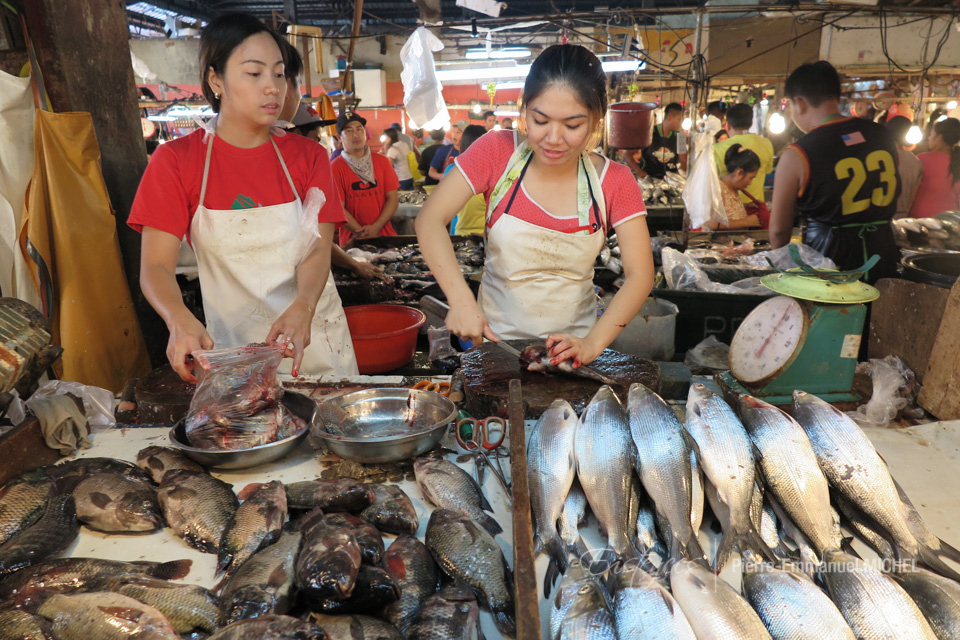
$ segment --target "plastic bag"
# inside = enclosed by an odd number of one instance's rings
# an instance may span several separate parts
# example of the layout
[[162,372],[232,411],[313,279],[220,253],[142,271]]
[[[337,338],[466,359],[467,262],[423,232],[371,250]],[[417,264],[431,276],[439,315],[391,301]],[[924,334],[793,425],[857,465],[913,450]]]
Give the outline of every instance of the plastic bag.
[[117,424],[114,416],[115,402],[114,394],[108,390],[71,381],[52,380],[41,383],[30,399],[61,395],[69,393],[82,399],[85,414],[91,430],[98,428],[103,429],[113,427]]
[[446,122],[450,120],[448,110],[442,94],[442,86],[436,76],[433,52],[441,51],[444,47],[443,43],[429,30],[422,26],[416,29],[401,49],[400,57],[403,66],[401,78],[404,89],[404,104],[408,117],[421,128],[435,121]]
[[693,348],[687,351],[684,359],[684,363],[692,367],[702,367],[717,370],[725,370],[729,369],[729,353],[730,347],[724,343],[720,342],[714,335],[710,335]]
[[[277,373],[285,347],[280,344],[274,346],[260,345],[198,351],[192,353],[200,369],[197,386],[186,419],[186,436],[193,446],[201,446],[232,449],[249,447],[251,440],[259,442],[265,437],[272,435],[275,439],[284,423],[283,410],[274,408],[282,397],[283,392]],[[255,415],[272,408],[273,413],[265,416]]]
[[[789,269],[797,267],[789,253],[789,245],[776,249],[760,252],[750,255],[740,257],[738,262],[742,265],[760,269],[769,269],[770,266],[765,258],[769,258],[778,269]],[[812,267],[831,269],[837,268],[834,262],[809,246],[802,244],[797,245],[802,260]]]
[[870,376],[873,383],[873,392],[870,401],[847,414],[862,427],[885,428],[910,403],[915,385],[915,375],[903,362],[899,357],[892,355],[882,359],[872,359],[868,362],[858,364],[856,371]]
[[297,265],[305,258],[315,243],[320,237],[318,222],[318,215],[326,200],[325,194],[318,187],[311,187],[307,192],[305,200],[301,208],[299,227],[301,232],[299,236],[300,245],[294,249],[298,256]]
[[701,135],[696,146],[697,154],[690,171],[682,195],[690,222],[690,228],[703,228],[708,221],[715,220],[726,226],[727,218],[723,203],[719,174],[712,153],[713,138],[707,135]]
[[440,360],[457,354],[451,345],[450,332],[446,327],[436,327],[430,326],[427,331],[429,342],[429,360]]
[[708,276],[694,259],[669,247],[663,247],[661,254],[664,274],[668,288],[683,290],[694,290],[717,293],[751,294],[769,296],[775,293],[761,284],[759,278],[749,278],[730,284],[717,283],[710,280]]

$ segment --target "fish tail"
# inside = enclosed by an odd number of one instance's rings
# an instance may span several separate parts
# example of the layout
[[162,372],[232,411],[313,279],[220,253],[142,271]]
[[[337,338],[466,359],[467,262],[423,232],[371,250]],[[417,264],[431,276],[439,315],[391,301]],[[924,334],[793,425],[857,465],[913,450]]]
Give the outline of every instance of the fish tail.
[[674,546],[676,546],[676,552],[672,548],[670,557],[675,560],[679,560],[681,557],[693,561],[706,559],[706,555],[694,531],[684,545],[682,545],[675,535],[673,538]]
[[544,597],[546,597],[558,577],[562,574],[566,572],[568,565],[568,559],[562,543],[558,536],[555,535],[546,541],[545,547],[550,559],[544,582]]
[[581,557],[581,562],[587,566],[591,572],[597,575],[605,573],[619,562],[620,558],[614,549],[607,547],[595,555],[584,547]]
[[960,581],[960,574],[942,560],[937,551],[925,545],[921,544],[918,549],[917,558],[918,561],[940,575],[955,581]]
[[771,563],[778,564],[778,560],[777,556],[766,543],[755,529],[752,527],[738,537],[738,543],[741,553],[746,549],[751,549],[762,556],[766,560]]
[[938,555],[942,558],[944,557],[960,564],[960,550],[959,550],[941,539],[940,540],[940,547]]
[[492,610],[492,614],[497,628],[502,634],[511,638],[515,637],[516,633],[516,627],[515,614],[512,608],[507,608]]
[[719,574],[728,561],[731,554],[737,543],[738,539],[734,531],[732,529],[723,532],[714,557],[712,567],[715,573]]
[[183,559],[159,563],[148,572],[148,575],[157,579],[174,580],[184,578],[189,572],[192,565],[192,560],[188,559]]
[[855,558],[862,559],[862,557],[855,549],[852,544],[854,540],[853,536],[842,538],[840,546],[841,550],[850,555],[854,556]]
[[483,516],[479,523],[489,533],[494,536],[503,532],[501,525],[491,516],[483,512]]
[[215,575],[218,575],[226,571],[233,559],[233,554],[227,551],[227,544],[221,544],[218,554],[218,560],[216,568]]

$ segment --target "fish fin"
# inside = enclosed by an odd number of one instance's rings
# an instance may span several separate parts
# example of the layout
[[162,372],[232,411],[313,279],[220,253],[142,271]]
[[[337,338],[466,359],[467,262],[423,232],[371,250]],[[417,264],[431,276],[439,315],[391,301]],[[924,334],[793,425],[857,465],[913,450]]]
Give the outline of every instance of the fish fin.
[[597,575],[601,575],[617,564],[620,559],[615,550],[609,547],[605,547],[596,557],[588,550],[584,549],[584,555],[582,559],[588,567],[591,572]]
[[959,563],[960,563],[960,550],[946,542],[940,539],[940,547],[938,555]]
[[763,458],[763,454],[761,450],[757,447],[756,443],[751,440],[751,448],[755,459],[758,464],[759,469],[759,463]]
[[693,534],[683,547],[683,557],[691,561],[706,560],[706,555],[695,532]]
[[233,559],[233,554],[227,551],[227,545],[222,542],[218,551],[218,560],[216,568],[215,575],[218,575],[226,571],[230,565]]
[[728,561],[733,550],[737,543],[737,537],[731,529],[723,532],[712,564],[712,568],[715,573],[719,574]]
[[495,536],[503,532],[501,525],[491,516],[485,513],[484,512],[482,520],[480,523],[483,528],[492,535]]
[[960,582],[960,574],[941,559],[937,551],[921,544],[917,554],[919,562],[923,564],[940,575],[949,579]]
[[851,543],[856,539],[852,536],[841,539],[840,547],[842,551],[862,560],[862,556],[855,550]]
[[188,559],[182,559],[160,563],[147,572],[151,577],[168,580],[174,580],[184,578],[189,572],[192,565],[192,560]]
[[778,560],[777,556],[763,540],[759,533],[752,527],[749,530],[741,535],[738,540],[741,551],[748,548],[753,550],[761,555],[766,561],[777,564]]
[[516,633],[516,627],[515,614],[513,611],[499,610],[492,610],[492,613],[496,627],[504,635],[513,638]]
[[568,565],[568,559],[561,540],[555,534],[546,542],[545,547],[550,558],[550,562],[547,571],[544,582],[544,595],[548,594],[552,587],[558,577],[566,572]]
[[540,553],[542,553],[544,546],[543,540],[539,532],[533,537],[533,544],[534,558],[538,557]]
[[685,427],[679,431],[682,438],[686,443],[689,448],[694,452],[697,458],[698,462],[702,457],[701,453],[700,448],[693,436],[689,432]]
[[485,511],[492,513],[494,510],[478,485],[478,492],[480,499],[480,507]]
[[263,485],[262,483],[249,483],[239,491],[237,495],[238,499],[242,501],[245,501]]

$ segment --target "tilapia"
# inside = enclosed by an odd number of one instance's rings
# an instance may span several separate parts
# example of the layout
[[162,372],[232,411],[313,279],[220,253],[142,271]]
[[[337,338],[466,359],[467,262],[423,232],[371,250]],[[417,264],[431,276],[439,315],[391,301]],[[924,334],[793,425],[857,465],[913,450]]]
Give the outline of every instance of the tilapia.
[[954,581],[923,569],[915,568],[889,574],[910,596],[917,605],[940,640],[955,640],[960,637],[960,584]]
[[476,640],[480,638],[479,609],[474,593],[469,588],[453,585],[448,585],[428,598],[414,620],[405,636],[407,640]]
[[54,486],[41,517],[34,523],[20,532],[17,536],[0,546],[0,576],[15,572],[42,561],[63,551],[79,534],[73,497],[66,491],[61,492]]
[[156,484],[160,484],[166,472],[175,469],[184,469],[197,472],[204,472],[204,468],[189,458],[181,451],[172,447],[150,446],[138,452],[135,464],[148,473]]
[[0,613],[0,640],[52,640],[52,636],[47,634],[47,622],[40,617],[19,609],[14,609]]
[[328,598],[346,598],[351,595],[361,563],[361,551],[351,528],[333,525],[326,521],[321,511],[317,509],[306,514],[301,520],[299,526],[304,538],[296,562],[296,579],[298,587],[312,600],[318,601]]
[[166,520],[171,529],[190,546],[204,553],[217,553],[221,542],[239,505],[231,486],[207,474],[181,469],[166,472],[158,490],[159,500]]
[[620,568],[616,576],[616,587],[613,597],[613,612],[618,640],[696,640],[696,637],[685,615],[668,590],[649,574],[638,567],[628,565]]
[[327,480],[316,479],[285,484],[289,509],[310,509],[319,508],[329,511],[359,512],[373,503],[375,495],[372,486],[352,479]]
[[744,427],[728,405],[701,382],[690,385],[686,414],[686,430],[692,436],[699,461],[719,500],[730,513],[712,565],[718,573],[725,565],[736,546],[742,551],[751,547],[772,561],[772,554],[757,532],[750,518],[750,506],[755,486],[755,463],[751,450],[750,439]]
[[325,518],[330,524],[351,529],[361,550],[362,561],[369,565],[376,565],[380,563],[384,552],[384,543],[380,532],[371,524],[349,513],[326,513]]
[[417,482],[425,498],[437,507],[453,510],[473,519],[491,534],[495,535],[502,532],[502,528],[493,517],[486,513],[493,510],[476,481],[463,469],[448,460],[420,457],[413,462]]
[[396,602],[400,596],[400,588],[390,573],[379,567],[362,564],[358,571],[354,586],[349,598],[343,599],[325,599],[311,603],[311,609],[320,613],[339,614],[354,614],[378,611],[389,604]]
[[757,614],[743,598],[726,582],[696,562],[681,559],[671,568],[670,581],[672,594],[681,607],[697,638],[709,638],[713,640],[771,640],[771,636]]
[[130,597],[108,592],[92,592],[71,595],[57,594],[45,601],[39,608],[39,614],[52,622],[53,635],[58,640],[178,640],[180,636],[159,611]]
[[369,522],[381,531],[400,535],[405,533],[415,535],[419,526],[419,519],[415,508],[409,496],[396,485],[374,484],[369,486],[375,491],[375,498],[372,504],[359,513],[360,518]]
[[557,365],[552,364],[548,349],[543,345],[530,345],[521,351],[520,362],[528,371],[549,374],[556,374],[589,379],[609,385],[611,381],[588,367],[575,366],[572,360],[565,360]]
[[627,416],[618,398],[610,387],[604,385],[593,397],[581,416],[577,427],[576,442],[577,475],[592,511],[596,517],[602,531],[606,534],[608,543],[607,561],[611,560],[609,549],[620,559],[635,556],[630,538],[630,524],[629,505],[635,453]]
[[283,533],[278,541],[256,553],[233,573],[226,582],[220,595],[220,619],[222,624],[269,614],[286,614],[292,605],[295,583],[295,564],[302,537],[299,531],[288,531]]
[[912,640],[935,640],[937,637],[917,605],[903,589],[894,580],[850,555],[840,551],[826,551],[824,555],[824,563],[821,574],[830,596],[858,638],[901,640],[908,638]]
[[95,530],[106,532],[132,532],[153,531],[163,526],[163,518],[159,504],[156,490],[148,482],[113,473],[97,473],[84,478],[73,491],[77,517],[80,522]]
[[330,615],[315,613],[311,613],[309,620],[319,626],[326,633],[326,640],[402,640],[405,638],[398,629],[388,622],[366,615]]
[[247,486],[241,493],[244,502],[236,509],[219,545],[217,573],[234,571],[259,550],[276,541],[287,518],[287,501],[282,482],[272,481],[264,484]]
[[395,602],[387,605],[382,612],[382,616],[393,624],[405,635],[414,619],[426,600],[436,592],[440,576],[438,567],[426,546],[412,535],[402,534],[385,550],[382,565],[393,577],[400,588],[400,598]]
[[325,640],[326,636],[322,629],[313,623],[283,615],[265,615],[257,618],[240,620],[221,629],[206,640]]
[[579,482],[575,479],[564,502],[557,524],[558,532],[565,546],[567,553],[581,557],[587,551],[579,531],[579,525],[586,521],[587,501]]
[[73,476],[86,476],[101,473],[113,473],[127,476],[133,479],[149,482],[151,478],[149,474],[134,464],[125,460],[103,457],[84,457],[67,460],[44,468],[51,477],[58,478]]
[[670,557],[674,559],[682,557],[692,559],[705,557],[697,536],[697,531],[692,528],[692,486],[691,451],[686,441],[683,428],[673,411],[660,396],[641,384],[632,384],[628,396],[628,406],[630,430],[637,450],[637,471],[643,486],[658,510],[669,523],[671,543]]
[[578,591],[573,594],[571,603],[560,623],[558,640],[617,640],[617,633],[614,626],[614,618],[609,606],[609,600],[608,596],[600,583],[596,581],[587,581]]
[[53,481],[44,470],[40,469],[22,474],[10,480],[0,488],[0,545],[7,542],[24,529],[34,523],[43,514]]
[[783,411],[759,399],[744,395],[740,397],[740,415],[756,450],[766,487],[820,554],[829,549],[839,549],[841,544],[840,528],[830,507],[829,487],[804,428]]
[[512,573],[500,547],[490,534],[469,517],[448,509],[438,508],[431,514],[425,537],[425,544],[442,570],[453,579],[472,588],[482,604],[486,604],[491,609],[497,628],[505,635],[513,636],[515,629],[515,611]]
[[915,558],[944,576],[960,580],[960,574],[943,562],[939,556],[944,551],[939,548],[934,549],[916,538],[915,532],[917,525],[908,523],[906,512],[900,495],[886,465],[862,430],[849,416],[813,395],[797,390],[794,394],[794,415],[807,434],[821,468],[829,481],[844,495],[887,532],[900,554],[910,558]]
[[766,563],[760,563],[754,556],[743,563],[742,587],[744,596],[760,616],[774,640],[855,640],[855,636],[840,612],[827,595],[808,577],[797,569],[785,570]]
[[527,460],[531,508],[533,517],[534,547],[535,556],[545,550],[551,558],[544,583],[544,596],[548,593],[557,577],[565,571],[568,565],[566,553],[556,525],[566,497],[576,476],[576,460],[574,451],[578,418],[572,406],[564,399],[556,399],[539,418],[531,433],[527,447]]
[[208,590],[197,585],[177,583],[144,576],[128,576],[103,581],[100,586],[103,590],[121,594],[153,607],[161,612],[177,633],[183,634],[198,630],[212,634],[218,626],[219,606],[217,597]]

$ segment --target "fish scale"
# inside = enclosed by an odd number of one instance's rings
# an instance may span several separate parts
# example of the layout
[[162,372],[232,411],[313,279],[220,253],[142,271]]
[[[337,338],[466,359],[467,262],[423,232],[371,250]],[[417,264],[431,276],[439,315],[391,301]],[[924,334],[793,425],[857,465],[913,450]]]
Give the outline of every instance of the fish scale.
[[439,570],[426,546],[412,535],[402,533],[390,546],[384,554],[382,565],[394,578],[402,591],[400,597],[396,602],[386,605],[381,614],[405,634],[408,630],[415,617],[428,598],[436,592],[439,580]]
[[53,481],[44,471],[33,471],[10,480],[0,488],[0,545],[5,543],[34,522],[42,515]]
[[53,635],[58,640],[128,640],[133,637],[154,640],[179,640],[179,636],[159,611],[130,597],[108,592],[92,592],[72,595],[56,594],[39,607],[40,615],[52,621]]
[[888,574],[904,588],[920,609],[940,640],[954,640],[960,637],[960,584],[952,580],[921,569],[916,569],[897,573]]
[[617,577],[618,584],[614,594],[613,613],[616,625],[618,640],[697,640],[694,632],[681,609],[667,589],[656,581],[652,576],[638,567],[624,566]]
[[478,603],[472,591],[466,588],[454,585],[449,585],[426,600],[420,612],[412,624],[406,636],[407,640],[475,640],[482,636],[480,632]]
[[757,614],[750,606],[731,586],[707,569],[690,560],[681,560],[672,567],[670,575],[671,591],[698,638],[709,638],[713,640],[771,640],[771,636]]
[[294,531],[283,532],[278,541],[255,554],[232,574],[224,586],[220,596],[220,614],[221,622],[225,623],[269,613],[285,614],[290,606],[295,582],[295,562],[302,538],[301,533]]
[[275,541],[279,536],[287,515],[287,500],[283,485],[278,481],[272,481],[258,486],[236,510],[219,546],[217,572],[225,571],[229,574],[237,569],[257,551]]
[[166,472],[158,490],[159,501],[168,524],[173,531],[192,547],[207,553],[217,553],[221,541],[239,504],[231,486],[207,474],[181,469]]

